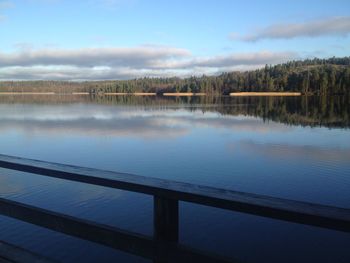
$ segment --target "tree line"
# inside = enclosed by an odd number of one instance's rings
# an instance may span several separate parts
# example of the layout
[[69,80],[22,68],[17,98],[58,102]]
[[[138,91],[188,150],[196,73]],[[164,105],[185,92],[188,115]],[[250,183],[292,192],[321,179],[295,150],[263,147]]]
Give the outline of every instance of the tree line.
[[264,68],[255,70],[242,72],[238,71],[225,73],[215,76],[206,76],[183,78],[176,77],[166,78],[150,78],[146,77],[137,79],[125,80],[85,81],[80,82],[68,81],[45,81],[41,80],[33,81],[4,81],[0,82],[0,92],[53,92],[60,93],[87,92],[92,94],[107,93],[121,93],[150,92],[160,94],[166,92],[180,92],[203,93],[211,95],[227,95],[232,92],[253,91],[287,91],[300,92],[304,94],[316,94],[320,95],[331,94],[350,94],[350,57],[338,58],[333,57],[328,59],[317,59],[319,58],[293,61],[276,65],[266,65]]

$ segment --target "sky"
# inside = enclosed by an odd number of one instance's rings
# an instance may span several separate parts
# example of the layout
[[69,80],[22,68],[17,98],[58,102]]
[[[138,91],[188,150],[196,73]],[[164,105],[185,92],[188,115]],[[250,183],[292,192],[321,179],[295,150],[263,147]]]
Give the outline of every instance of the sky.
[[273,1],[195,0],[162,1],[158,0],[87,0],[83,1],[53,0],[0,0],[0,80],[78,80],[127,79],[143,77],[161,77],[203,75],[210,75],[237,70],[242,71],[260,68],[267,64],[273,65],[291,60],[310,58],[344,57],[350,55],[350,0]]

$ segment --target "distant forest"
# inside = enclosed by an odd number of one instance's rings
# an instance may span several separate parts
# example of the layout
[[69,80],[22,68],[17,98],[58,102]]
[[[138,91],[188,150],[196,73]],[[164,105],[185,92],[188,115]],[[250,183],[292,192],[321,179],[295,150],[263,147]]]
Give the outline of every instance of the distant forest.
[[300,92],[304,94],[316,94],[320,95],[333,94],[350,94],[350,57],[338,58],[333,57],[328,59],[311,59],[289,62],[272,66],[268,65],[261,69],[251,71],[239,72],[240,71],[226,73],[216,76],[189,77],[184,79],[176,77],[168,78],[143,78],[128,80],[86,81],[81,82],[65,81],[4,81],[0,82],[0,92],[53,92],[60,93],[87,92],[92,94],[109,93],[121,93],[150,92],[160,94],[166,92],[180,92],[203,93],[210,95],[227,95],[232,92],[248,91],[287,91]]

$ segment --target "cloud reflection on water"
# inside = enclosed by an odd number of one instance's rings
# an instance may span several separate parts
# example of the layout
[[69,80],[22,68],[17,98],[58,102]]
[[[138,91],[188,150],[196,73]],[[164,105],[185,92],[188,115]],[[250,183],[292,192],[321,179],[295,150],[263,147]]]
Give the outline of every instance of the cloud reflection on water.
[[242,140],[237,143],[231,145],[232,150],[238,148],[242,151],[256,155],[265,156],[274,159],[278,158],[291,159],[310,159],[319,161],[330,162],[339,162],[350,163],[350,149],[348,148],[325,147],[312,145],[301,145],[265,143],[260,143],[250,140]]
[[184,136],[188,134],[195,128],[206,128],[221,129],[231,131],[248,131],[264,133],[272,130],[277,131],[288,131],[291,127],[288,128],[283,125],[275,123],[264,124],[262,120],[250,117],[234,116],[222,116],[218,113],[214,112],[203,112],[199,109],[193,112],[180,108],[176,108],[164,110],[128,108],[124,107],[115,107],[96,105],[87,105],[74,104],[70,105],[17,105],[11,108],[7,105],[0,105],[0,131],[16,130],[27,135],[43,134],[47,135],[68,134],[83,136],[103,136],[136,137],[151,139],[162,138],[172,138]]

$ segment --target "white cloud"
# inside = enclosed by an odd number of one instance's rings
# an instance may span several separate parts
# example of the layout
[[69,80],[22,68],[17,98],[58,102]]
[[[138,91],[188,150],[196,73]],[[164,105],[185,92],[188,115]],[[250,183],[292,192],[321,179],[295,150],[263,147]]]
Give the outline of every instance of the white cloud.
[[229,37],[233,40],[237,40],[237,39],[250,42],[257,41],[265,39],[290,39],[300,37],[308,37],[331,36],[345,36],[349,35],[350,31],[350,19],[349,15],[344,17],[334,17],[321,19],[305,22],[300,23],[278,24],[274,24],[256,31],[256,32],[242,36],[237,36],[239,35],[233,33]]
[[45,80],[101,80],[124,79],[140,78],[145,76],[150,77],[168,77],[178,75],[179,71],[165,70],[143,69],[136,69],[124,67],[111,68],[107,67],[97,67],[93,68],[87,67],[72,67],[68,66],[52,67],[12,67],[0,68],[0,80],[10,79],[17,80],[36,80],[40,79]]
[[0,10],[3,9],[5,9],[10,8],[14,6],[13,2],[9,1],[0,1]]
[[161,59],[165,59],[186,57],[190,55],[190,52],[184,49],[165,47],[158,47],[140,46],[142,47],[128,48],[90,48],[70,50],[57,49],[23,50],[7,54],[3,53],[0,53],[0,67],[19,66],[57,65],[83,66],[87,67],[104,66],[130,66],[142,68],[142,67],[151,66],[153,61]]
[[280,63],[284,61],[292,59],[297,57],[297,54],[293,52],[280,52],[260,51],[262,52],[244,53],[239,53],[214,57],[205,59],[200,59],[195,63],[197,66],[212,67],[224,67],[241,66],[239,65],[245,66],[249,66]]
[[27,0],[28,2],[40,4],[55,4],[60,2],[62,0]]
[[19,80],[49,79],[60,80],[89,80],[112,79],[126,79],[144,77],[162,77],[179,76],[186,77],[192,75],[213,74],[230,70],[244,70],[258,68],[266,64],[274,64],[283,62],[287,60],[298,58],[298,54],[291,52],[279,52],[263,51],[251,53],[238,53],[207,57],[198,57],[191,55],[189,50],[172,47],[149,45],[127,48],[116,47],[106,48],[60,49],[36,49],[27,44],[21,43],[16,51],[9,53],[0,53],[0,79],[4,80],[8,79]]
[[7,17],[1,13],[6,10],[6,9],[11,8],[14,6],[13,2],[9,1],[0,1],[0,23],[6,20]]
[[135,5],[137,1],[138,0],[90,0],[90,3],[97,6],[106,8],[110,9],[110,8],[114,9],[124,7],[131,7]]

